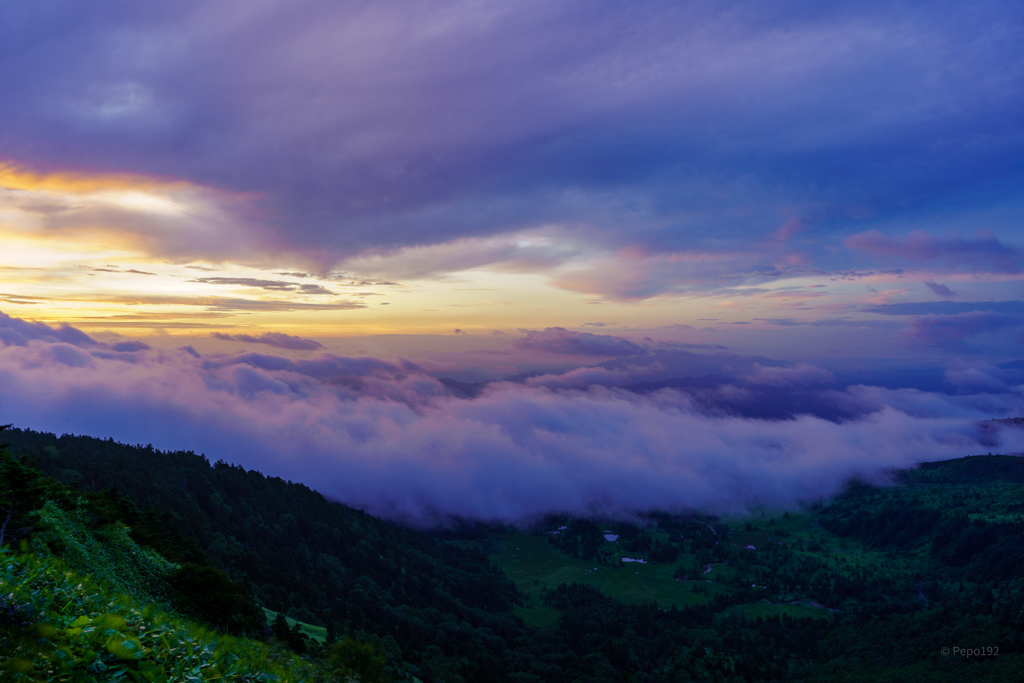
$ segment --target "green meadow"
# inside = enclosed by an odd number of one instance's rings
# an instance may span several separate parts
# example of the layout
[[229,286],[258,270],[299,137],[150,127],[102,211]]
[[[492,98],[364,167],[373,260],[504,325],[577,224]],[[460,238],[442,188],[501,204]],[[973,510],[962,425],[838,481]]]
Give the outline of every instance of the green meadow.
[[[327,628],[321,627],[302,622],[289,617],[284,617],[289,628],[292,628],[295,624],[299,624],[299,629],[309,638],[323,644],[327,642]],[[263,611],[266,616],[267,624],[273,623],[279,613],[264,607]]]
[[[610,597],[629,603],[655,603],[662,609],[708,603],[715,595],[735,592],[736,572],[725,563],[711,563],[710,571],[701,571],[689,579],[676,578],[677,567],[696,568],[698,563],[695,554],[683,552],[674,563],[653,563],[623,562],[619,567],[610,567],[570,557],[556,549],[550,542],[547,534],[521,530],[508,530],[491,537],[490,559],[508,575],[525,595],[525,604],[514,609],[514,613],[531,626],[548,627],[556,624],[559,612],[543,604],[543,594],[563,583],[579,583],[591,585]],[[809,515],[790,513],[786,519],[780,511],[778,521],[772,526],[759,516],[728,518],[733,544],[738,546],[779,543],[791,546],[823,539],[825,552],[800,551],[833,563],[866,563],[879,561],[878,555],[837,537],[818,526]],[[722,615],[740,613],[749,618],[773,615],[824,617],[828,612],[805,604],[773,604],[766,602],[723,610]],[[668,540],[669,534],[653,526],[646,531],[654,540]],[[832,559],[831,549],[844,545],[838,560]],[[755,529],[743,531],[748,521]]]
[[[727,562],[701,562],[694,553],[681,553],[673,563],[652,563],[625,562],[613,567],[574,558],[558,550],[550,541],[549,530],[525,530],[509,529],[491,536],[488,547],[490,560],[505,572],[525,596],[524,604],[512,610],[529,625],[542,628],[555,626],[560,612],[543,604],[543,595],[563,583],[589,584],[610,597],[632,604],[655,604],[662,609],[709,603],[716,595],[736,593],[743,572]],[[925,550],[919,547],[899,553],[889,549],[874,549],[854,538],[838,536],[822,526],[817,509],[809,507],[802,510],[753,510],[749,515],[724,517],[718,521],[728,526],[728,545],[738,549],[753,546],[755,552],[763,552],[773,547],[790,550],[796,559],[814,560],[815,565],[834,571],[899,576],[919,570],[925,565]],[[795,617],[827,617],[830,612],[800,591],[756,602],[728,607],[718,613],[720,617],[741,616],[748,619],[784,615]],[[653,523],[644,531],[656,541],[666,541],[672,536]],[[630,556],[629,551],[615,550],[616,555]],[[679,578],[679,573],[686,573],[688,578]]]
[[550,544],[547,537],[524,531],[509,531],[496,536],[493,541],[491,560],[500,567],[526,596],[526,605],[514,608],[514,612],[530,625],[541,627],[553,625],[559,613],[542,605],[542,595],[561,584],[574,582],[590,584],[610,596],[627,602],[642,603],[656,602],[660,607],[679,606],[706,602],[718,589],[714,583],[676,580],[673,574],[677,565],[657,564],[623,563],[622,567],[611,568],[575,559],[561,553]]

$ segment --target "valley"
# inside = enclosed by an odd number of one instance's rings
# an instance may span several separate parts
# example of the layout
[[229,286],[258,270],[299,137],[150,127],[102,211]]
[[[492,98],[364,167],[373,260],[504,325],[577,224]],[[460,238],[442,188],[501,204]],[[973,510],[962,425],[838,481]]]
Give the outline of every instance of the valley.
[[[552,515],[521,527],[461,521],[432,532],[403,527],[329,500],[303,486],[185,452],[169,452],[97,439],[10,430],[0,483],[4,504],[16,510],[17,543],[4,546],[4,591],[18,597],[0,634],[13,656],[0,663],[21,682],[41,663],[71,672],[91,665],[96,676],[117,665],[122,676],[148,676],[178,655],[174,645],[162,650],[144,636],[155,628],[190,634],[208,667],[277,667],[281,681],[330,680],[346,671],[357,680],[438,683],[769,681],[1003,680],[1019,669],[1024,597],[1024,467],[1020,458],[981,455],[896,471],[888,487],[851,482],[841,495],[790,510],[754,509],[744,516],[650,513],[627,520]],[[46,594],[80,577],[95,584],[93,601],[69,611],[54,611]],[[999,647],[998,659],[948,659],[942,647]],[[220,658],[226,637],[246,656],[233,664]],[[52,658],[63,647],[80,652],[80,661]],[[95,630],[122,619],[131,630]],[[33,633],[55,649],[33,651]]]

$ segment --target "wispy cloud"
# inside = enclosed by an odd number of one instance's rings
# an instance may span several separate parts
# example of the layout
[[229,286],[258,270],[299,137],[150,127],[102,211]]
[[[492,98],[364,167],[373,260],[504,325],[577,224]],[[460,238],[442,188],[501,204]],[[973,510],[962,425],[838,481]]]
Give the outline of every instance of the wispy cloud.
[[938,238],[922,231],[914,231],[904,238],[892,237],[875,230],[848,237],[844,242],[847,247],[866,252],[877,257],[903,262],[922,264],[954,271],[1007,273],[1020,273],[1024,264],[1024,250],[1017,246],[1005,243],[994,236],[967,238],[960,237]]
[[257,336],[245,334],[228,334],[215,332],[210,335],[218,340],[263,344],[285,349],[296,350],[316,350],[324,347],[321,343],[311,339],[305,339],[297,336],[276,332],[270,332]]
[[931,281],[924,281],[923,284],[936,295],[946,299],[953,299],[959,296],[959,294],[943,284]]
[[143,305],[155,307],[168,306],[180,306],[199,307],[211,312],[252,311],[281,311],[350,310],[366,307],[365,303],[342,300],[336,300],[329,303],[308,303],[300,301],[209,296],[161,296],[157,295],[139,296],[124,295],[118,296],[105,296],[100,295],[92,297],[68,297],[68,300],[79,300],[129,305]]
[[258,288],[270,291],[299,292],[303,294],[320,295],[334,295],[335,293],[320,285],[307,283],[297,283],[282,281],[243,277],[206,277],[190,280],[189,282],[203,283],[208,284]]
[[942,315],[951,315],[981,311],[987,311],[1005,314],[1024,314],[1024,301],[1018,300],[1009,300],[1005,301],[912,302],[878,305],[863,309],[865,312],[883,315],[923,315],[927,314]]
[[585,332],[577,332],[554,326],[541,331],[533,330],[521,330],[524,336],[514,341],[513,345],[518,349],[524,351],[595,356],[630,356],[643,352],[643,347],[625,338],[608,335],[601,335]]

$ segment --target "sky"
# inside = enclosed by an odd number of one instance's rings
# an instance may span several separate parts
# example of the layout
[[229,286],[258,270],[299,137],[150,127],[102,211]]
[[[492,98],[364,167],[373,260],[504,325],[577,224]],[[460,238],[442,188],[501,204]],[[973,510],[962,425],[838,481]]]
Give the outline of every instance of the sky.
[[42,1],[0,7],[0,422],[198,451],[307,483],[334,497],[398,519],[426,520],[458,515],[517,520],[557,510],[627,514],[648,509],[738,510],[751,505],[787,505],[835,491],[852,475],[883,481],[887,469],[929,459],[1023,450],[1019,433],[983,421],[1024,415],[1024,50],[1024,9],[1017,3],[607,2],[325,2],[321,0],[150,3]]

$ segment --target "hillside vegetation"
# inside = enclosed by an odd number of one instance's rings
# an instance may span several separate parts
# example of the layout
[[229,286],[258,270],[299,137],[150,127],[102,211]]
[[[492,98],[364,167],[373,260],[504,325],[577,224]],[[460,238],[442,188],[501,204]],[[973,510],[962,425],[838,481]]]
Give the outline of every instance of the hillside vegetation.
[[[206,639],[254,637],[251,661],[295,662],[313,677],[357,672],[365,680],[419,680],[425,683],[568,682],[1014,680],[1024,661],[1020,653],[1024,598],[1021,563],[1024,475],[1019,458],[990,456],[931,464],[897,474],[895,486],[880,488],[855,483],[833,501],[799,510],[758,512],[742,519],[656,514],[630,522],[552,517],[524,530],[476,525],[430,534],[392,524],[327,499],[306,487],[185,452],[169,453],[97,439],[12,430],[1,504],[15,503],[31,545],[17,562],[62,562],[67,571],[92,573],[112,600],[127,599],[139,608],[208,629]],[[214,584],[230,599],[219,605],[211,598]],[[47,485],[34,466],[54,479]],[[102,573],[105,565],[130,568]]]
[[173,616],[152,605],[136,600],[105,583],[98,583],[69,569],[67,564],[52,556],[0,550],[0,579],[4,594],[0,601],[0,673],[9,681],[149,681],[158,682],[195,680],[282,681],[305,681],[320,677],[311,664],[286,651],[247,639],[233,637],[192,621]]

